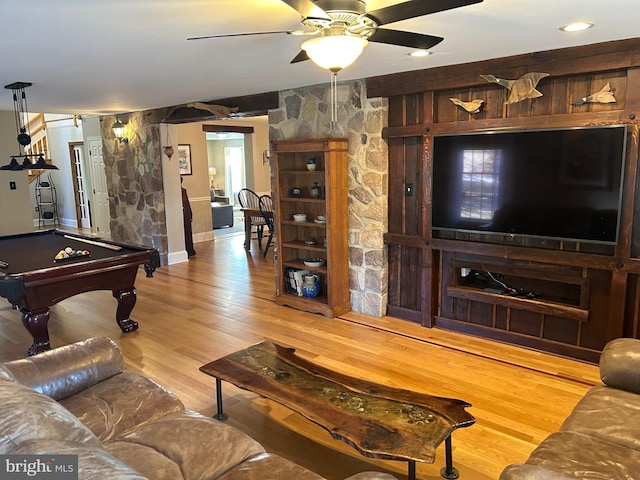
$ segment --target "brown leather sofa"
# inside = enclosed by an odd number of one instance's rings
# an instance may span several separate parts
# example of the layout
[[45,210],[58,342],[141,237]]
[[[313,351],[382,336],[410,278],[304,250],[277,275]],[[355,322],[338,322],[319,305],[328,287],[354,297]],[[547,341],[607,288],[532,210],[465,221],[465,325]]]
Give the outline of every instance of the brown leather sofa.
[[[19,454],[78,455],[79,478],[86,480],[132,480],[151,479],[164,480],[217,479],[230,480],[273,479],[322,480],[320,476],[282,457],[266,452],[259,443],[233,427],[186,409],[175,395],[145,376],[123,371],[124,363],[120,350],[111,339],[97,337],[48,351],[33,357],[0,364],[0,454]],[[353,476],[349,480],[392,480],[396,478],[385,473],[364,472]]]
[[640,414],[640,339],[620,338],[611,341],[604,347],[599,364],[600,374],[603,384],[592,387],[578,403],[557,432],[552,433],[533,451],[525,463],[510,465],[501,473],[500,480],[553,480],[590,479],[597,480],[640,479],[640,428],[638,421]]

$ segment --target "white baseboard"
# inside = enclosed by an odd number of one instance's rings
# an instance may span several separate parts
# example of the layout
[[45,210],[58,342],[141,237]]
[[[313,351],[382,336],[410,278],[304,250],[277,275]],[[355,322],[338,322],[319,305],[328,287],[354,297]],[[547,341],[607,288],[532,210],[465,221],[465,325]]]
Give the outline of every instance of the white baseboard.
[[167,264],[169,265],[177,263],[181,263],[187,261],[188,261],[188,255],[185,249],[181,251],[173,252],[168,254],[167,257]]
[[214,240],[215,236],[213,230],[210,231],[193,234],[193,239],[194,243],[195,243]]

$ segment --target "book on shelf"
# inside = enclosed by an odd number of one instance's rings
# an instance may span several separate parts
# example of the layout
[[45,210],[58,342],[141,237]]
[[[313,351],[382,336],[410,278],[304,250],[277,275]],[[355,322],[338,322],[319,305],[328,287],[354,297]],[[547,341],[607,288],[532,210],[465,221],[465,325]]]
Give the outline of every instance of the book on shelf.
[[303,276],[312,272],[306,269],[301,269],[290,267],[286,267],[284,271],[286,281],[285,282],[285,288],[287,293],[294,294],[302,297],[302,292]]
[[296,289],[296,291],[298,296],[302,296],[302,292],[303,278],[304,275],[311,273],[309,270],[305,269],[295,269],[294,274]]
[[290,294],[297,294],[297,291],[295,283],[295,279],[293,273],[295,269],[287,266],[284,270],[284,281],[285,291]]

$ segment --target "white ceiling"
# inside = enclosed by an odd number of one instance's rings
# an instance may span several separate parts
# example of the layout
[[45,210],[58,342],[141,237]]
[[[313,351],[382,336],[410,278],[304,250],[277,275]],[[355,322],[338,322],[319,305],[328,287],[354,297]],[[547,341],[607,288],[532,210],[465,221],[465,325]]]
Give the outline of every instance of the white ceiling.
[[[189,41],[186,37],[216,34],[300,29],[300,14],[279,0],[1,0],[2,24],[0,36],[0,86],[19,81],[34,83],[26,90],[29,112],[60,113],[118,113],[285,89],[329,82],[329,74],[309,61],[289,64],[306,38],[282,34]],[[479,4],[385,25],[389,28],[441,36],[446,39],[433,49],[433,55],[417,59],[408,56],[409,48],[370,43],[356,63],[341,72],[338,79],[364,78],[401,71],[414,70],[639,36],[638,0],[486,0]],[[577,33],[560,32],[558,27],[576,20],[592,21],[596,27]],[[0,110],[13,110],[11,90],[0,89]],[[369,0],[367,9],[371,10],[400,2],[396,0]]]

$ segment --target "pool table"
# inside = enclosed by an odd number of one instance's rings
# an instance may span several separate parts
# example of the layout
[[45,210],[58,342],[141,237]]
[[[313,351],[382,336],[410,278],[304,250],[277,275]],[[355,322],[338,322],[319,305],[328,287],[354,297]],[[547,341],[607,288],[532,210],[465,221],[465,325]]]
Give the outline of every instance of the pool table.
[[[147,277],[151,277],[156,268],[161,265],[157,249],[142,246],[130,245],[54,229],[0,237],[0,296],[6,298],[15,308],[20,310],[23,324],[33,338],[33,343],[28,350],[29,356],[51,349],[48,330],[49,308],[56,303],[77,294],[95,290],[111,290],[117,300],[116,321],[122,332],[130,332],[138,329],[138,324],[129,317],[136,301],[134,283],[139,266],[143,264]],[[56,254],[68,247],[74,252],[87,251],[86,255],[55,260]]]

